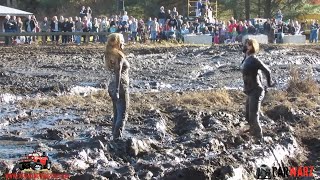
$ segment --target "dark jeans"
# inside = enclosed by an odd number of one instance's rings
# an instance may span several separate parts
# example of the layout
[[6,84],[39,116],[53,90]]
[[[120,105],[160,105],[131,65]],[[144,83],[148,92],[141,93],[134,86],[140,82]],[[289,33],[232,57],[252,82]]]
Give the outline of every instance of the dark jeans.
[[[62,35],[62,43],[66,44],[67,42],[68,44],[68,40],[69,36],[67,35]],[[63,31],[66,32],[68,31]]]
[[[54,36],[53,34],[51,38],[52,42],[56,41],[57,43],[59,40],[59,35]],[[51,31],[54,32],[59,32],[57,31]]]
[[121,137],[122,137],[122,133],[124,129],[125,124],[128,118],[128,114],[129,100],[128,85],[126,84],[121,83],[120,85],[119,94],[119,98],[117,98],[116,93],[116,85],[115,81],[114,81],[109,84],[108,88],[108,92],[112,100],[113,106],[113,124],[112,128],[113,138],[115,139]]
[[260,139],[262,138],[262,131],[259,119],[261,103],[264,97],[265,93],[263,89],[257,88],[248,94],[246,102],[246,121],[247,119],[249,126],[250,124],[250,132],[255,138]]

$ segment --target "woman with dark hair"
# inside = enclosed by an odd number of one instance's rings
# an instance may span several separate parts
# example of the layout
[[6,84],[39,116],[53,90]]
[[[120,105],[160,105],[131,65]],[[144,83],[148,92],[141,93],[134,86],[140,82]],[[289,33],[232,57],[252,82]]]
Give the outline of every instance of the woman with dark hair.
[[257,141],[262,141],[263,136],[261,126],[259,120],[261,102],[263,99],[265,94],[265,90],[261,80],[262,76],[261,71],[265,74],[267,81],[269,87],[274,87],[272,86],[276,85],[271,83],[270,69],[260,60],[254,55],[259,52],[259,43],[254,39],[247,39],[245,43],[243,52],[246,54],[244,60],[242,61],[241,68],[244,84],[244,92],[247,96],[246,105],[246,112],[245,116],[250,126],[250,133],[255,137]]
[[107,45],[105,53],[105,65],[108,70],[112,72],[112,79],[108,87],[108,92],[112,100],[113,104],[113,124],[112,128],[113,138],[116,139],[122,136],[125,124],[128,118],[129,96],[129,68],[130,66],[123,52],[124,44],[124,38],[122,34],[117,33],[113,33],[108,36]]

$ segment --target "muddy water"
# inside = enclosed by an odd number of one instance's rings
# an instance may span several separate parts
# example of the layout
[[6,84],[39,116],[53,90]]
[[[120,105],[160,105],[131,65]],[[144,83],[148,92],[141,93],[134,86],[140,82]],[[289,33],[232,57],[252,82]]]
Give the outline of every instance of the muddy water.
[[[102,59],[103,47],[92,48],[74,47],[22,47],[18,49],[5,48],[1,49],[0,80],[1,87],[0,142],[0,160],[16,160],[22,155],[36,149],[47,152],[53,160],[74,175],[82,169],[97,178],[102,176],[115,179],[119,176],[147,179],[151,175],[156,178],[175,179],[179,177],[188,177],[188,171],[197,174],[197,178],[206,179],[213,177],[220,179],[226,179],[234,174],[235,179],[251,178],[253,171],[244,171],[248,164],[260,165],[253,159],[272,163],[272,153],[264,159],[264,147],[254,147],[246,135],[236,137],[239,127],[244,128],[244,121],[242,115],[225,112],[219,114],[204,115],[199,112],[192,112],[174,107],[170,107],[164,112],[157,110],[147,110],[143,113],[135,115],[128,124],[126,134],[127,139],[119,142],[112,141],[111,134],[111,115],[104,116],[98,115],[94,117],[89,122],[87,115],[78,109],[56,107],[52,109],[21,109],[16,102],[36,98],[43,99],[68,94],[74,94],[84,96],[106,88],[109,75],[103,68],[103,63]],[[242,83],[239,65],[243,58],[240,46],[219,46],[215,47],[192,47],[127,49],[128,59],[131,64],[131,92],[192,91],[224,87],[230,89],[242,89]],[[306,70],[310,68],[315,78],[320,79],[320,55],[318,47],[288,47],[268,46],[258,55],[272,70],[272,75],[278,84],[277,88],[282,89],[286,87],[289,73],[290,65],[296,65]],[[287,140],[275,140],[273,148],[286,147],[293,140],[287,137]],[[282,131],[276,125],[272,125],[268,122],[263,122],[270,132]],[[290,131],[284,131],[283,136],[290,137]],[[293,155],[288,151],[284,150],[284,155]],[[226,167],[216,168],[217,163]],[[295,147],[298,152],[300,147]],[[90,168],[95,166],[97,170]]]

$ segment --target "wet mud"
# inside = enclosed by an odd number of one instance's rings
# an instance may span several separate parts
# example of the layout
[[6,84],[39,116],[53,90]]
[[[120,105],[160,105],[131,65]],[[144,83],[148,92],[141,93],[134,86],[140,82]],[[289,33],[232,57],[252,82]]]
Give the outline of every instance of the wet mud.
[[277,166],[281,161],[288,166],[307,164],[315,166],[315,176],[319,176],[319,151],[320,129],[318,117],[320,117],[319,94],[312,96],[309,104],[303,103],[301,99],[286,97],[292,106],[282,103],[281,98],[277,98],[277,92],[287,89],[291,67],[298,67],[307,77],[308,73],[319,83],[320,77],[320,46],[262,46],[259,56],[272,70],[272,78],[277,81],[277,87],[269,91],[263,104],[265,113],[262,121],[265,137],[265,145],[255,144],[248,132],[248,125],[244,117],[244,109],[245,95],[241,92],[242,82],[239,66],[243,58],[240,45],[207,47],[193,46],[159,47],[127,47],[126,52],[131,65],[130,74],[130,95],[132,103],[130,114],[123,139],[113,141],[111,133],[112,119],[111,100],[107,93],[108,79],[110,75],[103,67],[103,46],[75,47],[32,46],[6,47],[0,49],[0,104],[0,153],[1,173],[14,170],[14,164],[21,156],[34,150],[47,152],[53,163],[52,172],[68,172],[74,179],[253,179],[257,168],[262,164]]

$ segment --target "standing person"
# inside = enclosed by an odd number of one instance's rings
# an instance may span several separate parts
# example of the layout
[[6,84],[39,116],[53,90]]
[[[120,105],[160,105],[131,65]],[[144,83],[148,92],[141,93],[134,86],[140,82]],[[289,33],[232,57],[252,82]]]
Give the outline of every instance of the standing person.
[[[24,24],[25,28],[25,32],[30,32],[28,33],[33,32],[35,31],[35,23],[33,19],[32,20],[31,15],[29,15],[27,20],[26,20]],[[29,36],[25,38],[26,40],[25,44],[26,43],[27,44],[31,44],[32,39],[31,36]]]
[[[41,32],[49,32],[50,26],[49,21],[48,23],[47,17],[44,17],[43,21],[40,23],[40,26]],[[47,36],[42,36],[42,43],[45,44],[47,43]]]
[[158,17],[160,26],[164,27],[166,20],[166,14],[163,6],[160,7],[160,12],[158,13]]
[[313,22],[310,27],[311,29],[310,33],[310,37],[309,40],[310,38],[310,43],[314,43],[313,42],[317,43],[318,41],[319,25],[317,21],[313,21]]
[[[34,14],[33,16],[32,14],[31,18],[33,21],[35,25],[34,32],[40,32],[40,29],[39,24]],[[32,39],[35,43],[38,38],[38,36],[33,36]]]
[[[88,20],[86,16],[83,18],[83,32],[90,32],[92,27],[92,22],[91,24],[90,20]],[[90,37],[89,35],[85,35],[83,36],[84,42],[85,43],[89,43],[90,41]]]
[[126,58],[123,52],[124,44],[124,39],[122,34],[117,33],[113,33],[108,36],[107,45],[105,53],[105,65],[108,70],[112,72],[112,78],[110,83],[108,87],[108,92],[112,100],[113,104],[113,124],[112,128],[113,138],[116,139],[122,137],[124,129],[125,124],[128,118],[129,98],[129,63]]
[[157,40],[157,34],[159,31],[159,23],[157,22],[157,18],[154,18],[154,21],[151,22],[150,29],[151,37],[151,41],[156,42]]
[[134,43],[135,44],[137,39],[138,25],[138,20],[135,18],[133,18],[132,25],[131,23],[130,30],[132,34],[132,40]]
[[[67,32],[74,32],[75,30],[75,24],[72,17],[69,17],[68,25]],[[68,35],[68,42],[70,43],[74,42],[74,36],[72,35]]]
[[201,16],[202,8],[202,0],[199,0],[196,4],[196,17],[200,17]]
[[[22,33],[23,29],[23,23],[21,19],[21,17],[17,17],[17,33]],[[24,40],[21,40],[24,38],[22,37],[21,39],[21,36],[17,36],[16,42],[17,40],[18,43],[22,43],[20,42]]]
[[[94,18],[92,25],[91,32],[95,33],[99,32],[99,23],[97,18]],[[96,36],[95,34],[93,37],[93,42],[97,42],[98,38],[97,34]]]
[[[13,25],[10,20],[10,15],[7,15],[5,18],[4,27],[5,33],[12,33],[13,31]],[[11,38],[10,36],[6,36],[5,39],[5,44],[7,45],[11,44]]]
[[[75,17],[75,32],[83,32],[83,24],[81,20],[81,17]],[[80,45],[81,41],[81,36],[79,35],[75,35],[75,43],[78,45]]]
[[[99,26],[99,32],[108,32],[109,26],[110,26],[109,24],[109,20],[108,22],[107,17],[103,17],[101,22]],[[99,39],[100,43],[106,44],[104,43],[106,43],[106,35],[100,35]]]
[[[59,32],[61,28],[61,25],[59,21],[58,20],[57,16],[54,16],[52,19],[50,27],[51,28],[51,32]],[[52,35],[52,43],[54,44],[58,44],[59,40],[59,35]]]
[[90,7],[87,7],[87,15],[86,15],[88,19],[88,20],[92,22],[92,11]]
[[246,55],[240,67],[242,73],[244,84],[244,92],[247,96],[246,105],[246,112],[245,116],[250,126],[250,133],[254,136],[256,140],[262,142],[263,135],[259,119],[260,109],[262,99],[263,100],[265,93],[264,87],[261,81],[262,75],[260,70],[265,74],[267,81],[268,87],[272,87],[276,84],[272,84],[271,81],[270,69],[260,60],[254,55],[259,52],[259,45],[256,39],[247,39],[244,47],[243,51]]
[[83,7],[82,5],[82,9],[80,11],[79,16],[81,19],[85,16],[87,16],[87,11],[84,5]]
[[[69,22],[68,18],[65,18],[63,23],[62,24],[62,32],[68,32]],[[68,40],[68,35],[62,35],[62,44],[65,44],[63,45],[67,44]]]

